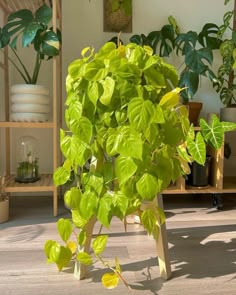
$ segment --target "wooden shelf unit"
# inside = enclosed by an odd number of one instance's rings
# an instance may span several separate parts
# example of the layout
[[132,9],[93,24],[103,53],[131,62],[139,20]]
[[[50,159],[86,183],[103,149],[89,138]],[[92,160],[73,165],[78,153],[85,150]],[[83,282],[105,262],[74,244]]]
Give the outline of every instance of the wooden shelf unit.
[[[209,173],[210,173],[209,185],[204,187],[196,187],[187,185],[185,179],[181,176],[176,182],[176,183],[167,188],[162,194],[213,194],[232,193],[236,193],[236,176],[224,177],[224,145],[217,151],[212,148],[207,147],[207,153],[212,157],[210,165],[210,169]],[[195,130],[197,131],[200,130],[198,126]],[[236,131],[231,131],[234,132]]]
[[[6,165],[5,163],[6,171],[6,191],[10,193],[19,192],[49,192],[53,194],[53,215],[57,217],[58,205],[58,194],[56,186],[53,183],[52,174],[42,174],[40,180],[34,183],[23,184],[15,182],[15,176],[10,174],[10,148],[11,144],[10,139],[10,130],[16,128],[31,128],[52,129],[53,163],[53,171],[57,168],[61,159],[59,148],[59,127],[61,126],[62,116],[62,89],[61,91],[62,83],[62,66],[61,53],[58,57],[53,57],[52,66],[52,76],[53,74],[52,83],[53,93],[52,97],[53,101],[52,104],[53,112],[52,117],[53,117],[51,122],[11,122],[9,119],[9,107],[10,103],[9,94],[9,76],[8,49],[4,48],[4,55],[3,62],[0,62],[0,69],[2,69],[4,74],[4,84],[5,106],[5,117],[4,121],[0,121],[0,128],[5,128],[5,137],[6,153],[5,157]],[[7,16],[11,13],[17,10],[27,8],[34,12],[43,4],[44,0],[0,0],[0,9],[2,10],[4,17],[4,22],[6,22]],[[62,31],[61,14],[61,0],[52,0],[53,8],[52,25],[55,32],[58,27]],[[50,6],[50,1],[46,0],[45,3]]]

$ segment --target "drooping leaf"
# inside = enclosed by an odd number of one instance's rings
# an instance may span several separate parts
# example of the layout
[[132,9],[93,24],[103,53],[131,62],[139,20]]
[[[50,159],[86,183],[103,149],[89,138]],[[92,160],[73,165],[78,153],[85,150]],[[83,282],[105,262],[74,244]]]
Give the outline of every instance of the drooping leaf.
[[78,228],[82,228],[86,225],[87,221],[87,219],[84,219],[80,214],[79,210],[72,210],[72,220],[74,225]]
[[143,100],[142,98],[138,97],[133,99],[132,99],[128,106],[128,116],[131,126],[133,126],[135,130],[139,131],[139,132],[148,128],[151,123],[152,123],[155,112],[155,108],[151,101],[147,100]]
[[120,191],[116,192],[115,192],[113,200],[113,205],[115,209],[114,208],[114,213],[122,220],[126,214],[128,208],[129,202],[128,198]]
[[65,205],[69,208],[73,210],[77,209],[78,211],[81,198],[81,192],[79,188],[75,187],[71,187],[71,189],[66,191],[64,195],[64,199]]
[[84,252],[80,252],[76,255],[78,256],[76,257],[79,262],[85,265],[89,265],[93,264],[93,260],[91,256],[88,253]]
[[89,191],[86,191],[82,194],[79,207],[81,216],[86,220],[89,220],[94,214],[97,208],[98,204],[98,197],[96,192],[88,190]]
[[92,244],[92,248],[94,252],[96,255],[100,255],[104,250],[105,249],[108,237],[107,235],[101,235],[97,236],[93,241]]
[[56,263],[59,271],[60,271],[64,268],[62,267],[66,267],[70,261],[72,256],[72,253],[70,249],[66,247],[56,244],[52,246],[50,252],[50,260]]
[[108,228],[109,228],[111,219],[111,212],[113,201],[113,196],[107,193],[100,199],[97,215],[97,219],[98,217],[99,222]]
[[57,228],[60,235],[60,236],[64,242],[67,242],[69,239],[71,235],[72,231],[72,225],[70,221],[70,220],[62,218],[60,218],[57,222]]
[[102,283],[104,287],[108,289],[112,289],[116,288],[119,282],[119,278],[117,274],[113,273],[105,273],[102,277]]
[[115,81],[110,77],[106,77],[104,81],[101,81],[103,88],[103,92],[100,98],[100,102],[105,105],[109,105],[114,91],[115,85]]
[[66,245],[66,247],[70,249],[73,255],[74,253],[75,255],[77,248],[77,244],[73,241],[68,241]]
[[115,164],[115,171],[120,184],[122,184],[128,180],[129,178],[133,176],[137,169],[137,166],[133,158],[129,157],[124,157],[120,156],[116,159]]
[[136,185],[138,193],[139,193],[144,200],[153,200],[154,196],[155,197],[159,191],[158,190],[158,186],[156,177],[148,173],[144,173],[142,177],[139,180]]

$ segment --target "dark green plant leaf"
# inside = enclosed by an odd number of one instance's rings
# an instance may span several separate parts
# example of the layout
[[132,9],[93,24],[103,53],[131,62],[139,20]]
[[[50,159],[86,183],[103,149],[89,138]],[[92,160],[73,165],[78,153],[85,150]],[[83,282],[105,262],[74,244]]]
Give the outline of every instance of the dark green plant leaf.
[[216,24],[212,23],[209,23],[205,24],[201,32],[199,33],[198,38],[199,43],[204,47],[208,48],[212,50],[217,49],[219,49],[221,42],[221,41],[218,34],[219,30],[219,28]]

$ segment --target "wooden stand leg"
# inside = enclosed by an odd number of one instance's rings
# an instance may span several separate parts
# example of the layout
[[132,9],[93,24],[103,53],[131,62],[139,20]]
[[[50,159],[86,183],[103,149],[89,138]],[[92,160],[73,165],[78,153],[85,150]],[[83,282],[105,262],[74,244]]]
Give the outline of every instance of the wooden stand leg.
[[[170,278],[171,276],[171,267],[169,254],[168,243],[167,237],[166,226],[167,225],[163,224],[160,229],[160,231],[158,239],[156,241],[157,252],[159,265],[160,273],[161,277],[166,280]],[[157,198],[158,198],[157,201],[158,205],[162,210],[163,208],[163,201],[161,193]]]
[[[90,219],[86,226],[86,230],[85,228],[86,234],[86,241],[84,246],[82,250],[87,253],[89,253],[91,244],[92,237],[94,226],[97,220],[94,216],[92,219]],[[78,262],[80,261],[76,261],[75,264],[74,273],[74,277],[79,280],[81,280],[85,278],[88,271],[88,269],[87,265],[85,265]]]

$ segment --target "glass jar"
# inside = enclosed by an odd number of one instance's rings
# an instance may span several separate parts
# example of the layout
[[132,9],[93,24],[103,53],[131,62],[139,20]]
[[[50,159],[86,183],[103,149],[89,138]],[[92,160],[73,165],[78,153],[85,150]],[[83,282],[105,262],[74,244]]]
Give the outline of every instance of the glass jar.
[[18,139],[17,144],[17,168],[15,181],[22,183],[28,183],[35,182],[40,179],[39,171],[38,156],[38,151],[37,153],[39,146],[38,141],[32,136],[23,136]]

